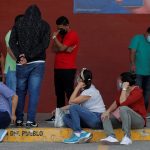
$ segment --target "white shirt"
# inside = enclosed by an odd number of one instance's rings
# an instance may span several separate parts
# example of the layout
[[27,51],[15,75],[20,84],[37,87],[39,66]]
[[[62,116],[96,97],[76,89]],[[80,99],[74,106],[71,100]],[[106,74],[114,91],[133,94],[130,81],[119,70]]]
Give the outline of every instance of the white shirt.
[[99,90],[96,89],[94,85],[93,86],[92,84],[90,88],[85,90],[82,92],[81,93],[82,96],[91,96],[89,97],[91,98],[86,101],[82,103],[81,102],[81,106],[87,108],[89,111],[94,112],[102,113],[105,112],[106,108],[105,110],[105,106],[102,98],[100,94]]

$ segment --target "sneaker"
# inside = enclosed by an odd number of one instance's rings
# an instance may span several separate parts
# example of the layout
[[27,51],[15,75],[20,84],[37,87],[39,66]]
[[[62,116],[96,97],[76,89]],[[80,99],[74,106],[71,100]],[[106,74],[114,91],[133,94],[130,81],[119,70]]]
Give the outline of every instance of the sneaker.
[[3,129],[0,129],[0,141],[1,143],[3,139],[7,133],[7,130]]
[[66,138],[63,142],[67,144],[74,144],[79,142],[80,141],[80,137],[79,137],[74,134],[73,134],[71,138],[67,139]]
[[16,122],[16,126],[19,127],[23,127],[23,121],[21,120],[17,120]]
[[92,134],[88,132],[84,132],[86,131],[82,132],[80,136],[80,140],[79,143],[83,143],[88,142],[88,139],[89,141],[92,137]]
[[64,140],[64,143],[71,144],[80,143],[84,143],[88,141],[88,140],[92,138],[92,134],[88,132],[85,132],[84,130],[84,132],[79,135],[81,136],[78,136],[74,134],[73,135],[71,138],[67,139]]
[[38,124],[34,121],[35,122],[27,121],[26,126],[27,128],[34,127],[38,127]]
[[55,121],[55,116],[54,116],[50,117],[51,118],[44,120],[47,121]]
[[146,119],[150,119],[150,116],[147,116]]
[[107,136],[109,137],[99,140],[103,143],[106,144],[118,144],[119,142],[117,139],[111,136]]
[[132,140],[128,137],[127,138],[126,134],[120,143],[122,145],[127,145],[132,144]]

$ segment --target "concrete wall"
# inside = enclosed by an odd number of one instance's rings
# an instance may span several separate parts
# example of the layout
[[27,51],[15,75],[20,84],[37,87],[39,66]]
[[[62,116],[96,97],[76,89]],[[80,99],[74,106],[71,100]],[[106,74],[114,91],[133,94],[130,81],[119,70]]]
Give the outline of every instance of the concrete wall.
[[[5,53],[4,37],[7,32],[12,26],[16,15],[23,13],[26,8],[31,4],[35,3],[39,6],[42,13],[44,19],[48,21],[52,28],[52,31],[55,31],[55,22],[56,18],[62,15],[67,16],[70,20],[72,28],[78,32],[80,39],[80,50],[78,56],[78,68],[86,67],[92,70],[94,78],[94,83],[101,93],[107,106],[113,101],[113,96],[116,89],[116,78],[121,72],[129,70],[129,56],[128,47],[130,40],[134,34],[139,33],[144,33],[148,26],[150,26],[150,15],[112,15],[90,14],[73,14],[73,0],[10,0],[0,0],[0,40],[2,44],[2,48]],[[51,44],[47,50],[47,59],[45,76],[42,87],[41,91],[40,104],[39,102],[38,112],[48,112],[55,107],[55,98],[53,76],[53,69],[54,55],[51,51]]]

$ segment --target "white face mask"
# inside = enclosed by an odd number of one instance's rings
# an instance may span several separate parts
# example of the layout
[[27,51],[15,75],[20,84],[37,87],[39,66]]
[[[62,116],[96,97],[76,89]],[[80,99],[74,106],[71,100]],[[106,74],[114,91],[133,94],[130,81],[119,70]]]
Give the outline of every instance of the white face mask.
[[147,41],[150,42],[150,35],[147,36]]
[[121,82],[119,82],[118,85],[119,89],[123,89],[122,88],[123,83]]

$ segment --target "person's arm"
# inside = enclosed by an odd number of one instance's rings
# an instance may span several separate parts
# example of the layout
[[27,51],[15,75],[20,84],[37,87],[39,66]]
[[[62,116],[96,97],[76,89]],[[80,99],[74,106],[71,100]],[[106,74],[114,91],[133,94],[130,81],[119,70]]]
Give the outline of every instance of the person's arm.
[[7,51],[12,58],[13,59],[16,61],[16,58],[13,53],[11,49],[7,47]]
[[18,40],[17,33],[15,25],[12,29],[12,31],[10,37],[9,44],[10,48],[12,51],[16,59],[19,60],[19,57],[21,53],[19,49],[18,42]]
[[60,109],[64,110],[68,110],[70,107],[70,105],[67,105],[60,108]]
[[128,106],[134,103],[140,99],[141,97],[142,99],[143,93],[141,89],[134,89],[134,90],[130,92],[130,94],[124,102],[120,102],[120,106]]
[[120,94],[120,99],[119,99],[121,104],[122,103],[125,101],[126,101],[127,97],[128,97],[127,92],[127,90],[129,86],[129,82],[123,82],[122,87],[121,96]]
[[54,44],[53,45],[53,49],[55,52],[59,52],[66,51],[68,47],[62,43],[57,39],[57,36],[53,36]]
[[104,120],[107,118],[109,118],[111,112],[112,112],[117,108],[117,104],[115,100],[108,109],[101,115],[101,119]]
[[11,116],[12,123],[15,123],[16,121],[16,116],[15,113],[16,115],[16,110],[18,102],[18,96],[17,95],[13,95],[12,98],[12,118]]
[[130,63],[131,67],[130,65],[131,68],[130,68],[132,72],[135,72],[136,70],[135,62],[136,56],[136,50],[132,49],[130,51]]
[[3,54],[1,53],[0,61],[1,65],[2,75],[2,81],[4,84],[5,80],[4,70],[5,66],[5,62]]
[[79,82],[75,89],[74,90],[69,100],[69,104],[78,104],[82,103],[90,98],[91,96],[82,95],[78,96],[79,91],[86,85],[82,82]]

